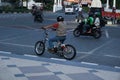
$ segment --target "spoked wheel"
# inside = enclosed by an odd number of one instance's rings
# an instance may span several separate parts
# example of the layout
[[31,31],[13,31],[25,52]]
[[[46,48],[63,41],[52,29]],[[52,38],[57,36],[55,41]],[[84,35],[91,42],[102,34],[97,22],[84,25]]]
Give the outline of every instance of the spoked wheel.
[[81,33],[79,30],[80,29],[76,29],[73,31],[73,35],[76,37],[79,37]]
[[64,46],[66,47],[63,49],[63,57],[68,60],[72,60],[76,55],[76,51],[75,47],[74,47],[71,45],[68,44]]
[[97,30],[96,29],[93,33],[93,37],[96,39],[100,38],[101,36],[101,32]]
[[38,55],[42,55],[44,53],[45,49],[45,45],[42,41],[38,41],[37,43],[36,41],[35,48],[35,53]]

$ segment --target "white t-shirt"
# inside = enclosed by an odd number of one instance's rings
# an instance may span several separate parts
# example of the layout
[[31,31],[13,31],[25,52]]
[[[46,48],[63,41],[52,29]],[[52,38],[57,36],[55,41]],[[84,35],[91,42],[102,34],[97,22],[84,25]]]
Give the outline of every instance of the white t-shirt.
[[100,20],[97,16],[97,18],[95,18],[94,24],[96,25],[94,26],[99,26],[100,24]]

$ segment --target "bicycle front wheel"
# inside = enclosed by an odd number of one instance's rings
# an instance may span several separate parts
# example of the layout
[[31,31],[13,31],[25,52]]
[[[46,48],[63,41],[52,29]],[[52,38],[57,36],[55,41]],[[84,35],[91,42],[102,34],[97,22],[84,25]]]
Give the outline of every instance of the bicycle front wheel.
[[45,46],[44,42],[40,41],[38,41],[37,43],[36,41],[35,48],[35,53],[38,55],[42,55],[43,54],[45,50]]
[[74,46],[68,44],[64,46],[66,47],[63,49],[63,54],[64,58],[68,60],[72,60],[76,55],[76,50]]

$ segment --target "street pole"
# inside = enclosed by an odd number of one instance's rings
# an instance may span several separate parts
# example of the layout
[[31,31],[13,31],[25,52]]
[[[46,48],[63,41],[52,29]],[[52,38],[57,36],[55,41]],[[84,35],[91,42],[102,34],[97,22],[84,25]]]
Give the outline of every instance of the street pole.
[[114,0],[113,3],[113,8],[116,8],[116,0]]
[[116,0],[114,0],[113,3],[113,12],[117,11],[116,10]]
[[106,10],[107,9],[109,8],[109,0],[107,0]]
[[57,0],[54,0],[53,11],[54,12],[56,12]]
[[116,22],[116,0],[114,0],[113,3],[113,9],[112,10],[113,14],[113,18],[112,21],[113,19],[112,23],[115,24]]

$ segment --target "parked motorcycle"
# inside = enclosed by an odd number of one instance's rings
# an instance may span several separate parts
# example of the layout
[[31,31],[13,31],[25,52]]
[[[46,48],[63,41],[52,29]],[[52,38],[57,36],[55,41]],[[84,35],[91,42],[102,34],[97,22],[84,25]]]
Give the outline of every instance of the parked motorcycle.
[[[92,36],[96,39],[100,38],[101,36],[101,31],[100,27],[92,26],[94,27],[90,27],[88,26],[90,25],[81,25],[81,23],[74,29],[73,34],[75,37],[79,37],[81,35],[88,36]],[[87,28],[86,31],[85,32],[83,27],[87,27],[86,28]],[[87,26],[88,27],[89,27],[88,29]]]

